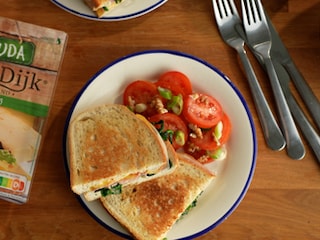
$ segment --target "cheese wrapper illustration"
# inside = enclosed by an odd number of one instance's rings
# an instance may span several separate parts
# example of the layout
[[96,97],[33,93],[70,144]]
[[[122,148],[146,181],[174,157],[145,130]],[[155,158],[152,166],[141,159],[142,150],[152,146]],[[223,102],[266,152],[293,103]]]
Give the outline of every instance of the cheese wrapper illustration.
[[43,138],[45,124],[50,110],[59,73],[67,42],[67,34],[61,31],[15,20],[0,17],[0,198],[17,203],[26,203],[30,194],[31,185]]

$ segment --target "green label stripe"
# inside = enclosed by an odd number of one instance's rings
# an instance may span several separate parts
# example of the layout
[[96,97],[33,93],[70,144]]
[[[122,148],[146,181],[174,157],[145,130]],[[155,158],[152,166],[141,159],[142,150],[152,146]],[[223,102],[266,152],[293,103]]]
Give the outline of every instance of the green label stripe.
[[31,42],[20,42],[19,40],[0,37],[0,60],[26,65],[30,65],[33,61],[35,50],[35,45]]
[[0,106],[8,107],[9,108],[26,113],[33,116],[40,117],[46,117],[48,113],[49,107],[45,105],[35,103],[17,99],[5,96],[1,96],[0,94]]

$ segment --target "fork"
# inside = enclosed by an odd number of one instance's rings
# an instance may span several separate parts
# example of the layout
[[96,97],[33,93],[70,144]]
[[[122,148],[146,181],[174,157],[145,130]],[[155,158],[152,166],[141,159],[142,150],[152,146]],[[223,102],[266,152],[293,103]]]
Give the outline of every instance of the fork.
[[269,148],[273,150],[280,150],[284,148],[286,143],[279,127],[271,111],[263,93],[260,86],[253,69],[249,61],[244,48],[244,40],[240,36],[236,30],[236,28],[242,28],[242,24],[233,0],[213,0],[213,7],[216,20],[218,27],[222,37],[226,43],[235,49],[238,53],[245,69],[250,88],[252,93],[256,109],[259,116],[260,123],[264,134],[265,140]]
[[243,22],[248,42],[252,47],[264,60],[277,106],[281,124],[283,129],[287,145],[287,152],[290,157],[297,160],[302,159],[305,154],[305,149],[285,98],[270,56],[270,52],[272,44],[271,40],[271,36],[262,5],[260,0],[241,0],[241,5],[243,17]]

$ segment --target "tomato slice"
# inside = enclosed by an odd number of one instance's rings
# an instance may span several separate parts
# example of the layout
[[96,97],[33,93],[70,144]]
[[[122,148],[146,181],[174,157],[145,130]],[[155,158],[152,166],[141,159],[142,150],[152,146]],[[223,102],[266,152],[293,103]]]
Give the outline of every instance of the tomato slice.
[[[188,129],[186,125],[182,119],[178,116],[172,113],[167,112],[169,113],[159,114],[158,114],[151,116],[148,120],[159,130],[161,127],[159,123],[160,120],[163,120],[164,123],[163,128],[160,133],[160,134],[165,132],[170,129],[173,133],[172,145],[176,150],[182,147],[188,139]],[[181,137],[185,138],[183,140],[185,141],[181,142]],[[180,132],[177,131],[180,130]]]
[[231,131],[232,127],[231,122],[227,114],[225,112],[221,120],[222,124],[222,129],[221,136],[219,139],[215,139],[214,136],[215,126],[206,131],[203,131],[203,138],[189,138],[189,141],[193,143],[201,149],[208,150],[214,150],[218,148],[227,142],[230,136]]
[[187,121],[196,125],[201,128],[210,128],[216,125],[221,119],[223,115],[223,111],[221,105],[216,99],[209,95],[201,93],[194,93],[188,95],[184,100],[183,114]]
[[[150,116],[156,113],[156,111],[151,105],[152,100],[158,95],[158,93],[157,86],[153,83],[147,81],[141,80],[136,80],[128,85],[125,90],[123,96],[123,101],[124,105],[128,106],[135,112],[141,114],[145,116]],[[143,104],[146,108],[143,112],[135,110],[135,106],[137,106],[137,104]]]
[[158,80],[155,84],[163,88],[169,89],[175,95],[182,94],[182,96],[186,96],[192,93],[192,85],[188,77],[182,73],[178,71],[168,71],[161,75]]

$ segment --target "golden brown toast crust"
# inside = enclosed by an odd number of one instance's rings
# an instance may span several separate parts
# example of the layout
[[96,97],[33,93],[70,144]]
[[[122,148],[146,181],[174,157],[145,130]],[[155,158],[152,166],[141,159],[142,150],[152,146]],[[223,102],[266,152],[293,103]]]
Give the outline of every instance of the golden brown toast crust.
[[140,219],[144,219],[144,226],[148,231],[150,235],[156,236],[163,233],[163,231],[168,229],[176,222],[178,214],[184,211],[185,204],[183,204],[186,200],[184,196],[188,194],[185,186],[186,182],[191,181],[187,179],[181,179],[177,178],[176,174],[171,174],[167,176],[165,181],[149,181],[144,184],[140,184],[132,188],[132,196],[131,201],[133,205],[139,209],[141,209],[140,214]]
[[[112,175],[116,172],[118,172],[122,170],[121,164],[117,164],[121,161],[116,156],[126,159],[125,163],[125,167],[132,168],[137,168],[136,162],[132,159],[139,156],[132,156],[132,154],[141,154],[141,157],[148,155],[147,149],[142,146],[140,146],[138,141],[128,141],[128,139],[137,139],[136,132],[131,130],[137,127],[139,123],[134,119],[132,123],[125,126],[117,127],[109,127],[113,125],[110,121],[110,125],[102,122],[96,122],[95,128],[90,132],[86,133],[82,147],[83,149],[87,149],[83,163],[83,176],[85,181],[90,181],[94,179],[97,179]],[[131,149],[136,149],[136,153],[131,152]]]
[[[167,148],[168,156],[170,160],[170,164],[168,161],[168,165],[164,165],[158,170],[153,172],[157,174],[155,174],[147,177],[142,177],[134,179],[131,184],[136,184],[141,183],[145,181],[149,181],[155,178],[160,177],[164,175],[169,174],[175,170],[175,169],[178,165],[178,156],[174,149],[172,145],[169,141],[164,142]],[[87,201],[92,201],[100,198],[102,195],[101,191],[91,191],[84,193],[84,196]],[[153,127],[148,121],[149,126],[153,128]],[[124,185],[121,183],[120,183],[120,184]]]
[[[130,174],[145,171],[153,166],[161,166],[167,163],[167,155],[157,140],[157,132],[153,131],[140,119],[123,105],[104,105],[85,112],[76,117],[70,124],[68,134],[70,173],[71,186],[76,193],[81,194],[77,189],[77,185],[85,184],[94,181],[99,181],[100,187],[107,187],[115,181],[120,180],[128,175],[122,176],[120,174]],[[98,189],[96,184],[86,191],[90,191]]]
[[101,198],[102,203],[114,218],[127,228],[137,239],[163,239],[172,226],[180,217],[184,211],[200,193],[204,190],[215,176],[203,166],[187,159],[182,155],[179,161],[179,165],[173,173],[133,186],[124,186],[122,195],[113,195]]

